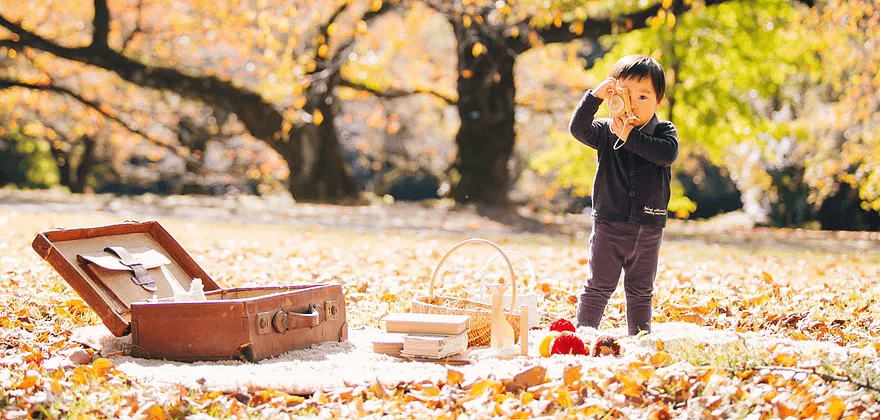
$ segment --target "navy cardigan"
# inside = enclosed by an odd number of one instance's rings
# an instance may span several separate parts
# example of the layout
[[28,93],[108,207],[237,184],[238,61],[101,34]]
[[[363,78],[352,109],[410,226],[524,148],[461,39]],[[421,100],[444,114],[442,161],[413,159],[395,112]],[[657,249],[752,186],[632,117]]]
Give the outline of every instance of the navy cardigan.
[[626,221],[642,225],[665,227],[670,196],[671,171],[670,166],[677,158],[679,146],[676,129],[670,121],[659,121],[656,115],[646,124],[640,128],[632,128],[624,145],[615,151],[614,146],[617,137],[610,130],[611,119],[607,118],[596,119],[595,114],[602,102],[588,90],[579,104],[575,109],[569,127],[570,134],[580,142],[598,151],[598,162],[593,189],[593,218],[600,221]]

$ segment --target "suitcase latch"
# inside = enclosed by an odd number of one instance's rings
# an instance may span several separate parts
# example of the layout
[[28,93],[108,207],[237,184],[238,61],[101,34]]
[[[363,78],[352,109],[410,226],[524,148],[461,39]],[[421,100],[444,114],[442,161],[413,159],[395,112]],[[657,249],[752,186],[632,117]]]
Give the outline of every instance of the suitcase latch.
[[327,321],[331,321],[339,319],[339,309],[337,300],[326,300],[324,302],[325,316]]

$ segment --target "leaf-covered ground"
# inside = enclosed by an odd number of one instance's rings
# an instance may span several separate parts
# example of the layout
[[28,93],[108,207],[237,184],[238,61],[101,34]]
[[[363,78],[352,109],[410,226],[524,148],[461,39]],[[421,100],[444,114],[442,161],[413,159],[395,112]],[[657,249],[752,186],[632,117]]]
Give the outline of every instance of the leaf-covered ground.
[[[721,344],[666,345],[662,336],[653,337],[654,348],[601,363],[586,356],[570,357],[561,373],[527,370],[518,375],[493,375],[468,380],[453,366],[443,379],[392,384],[358,384],[305,396],[269,389],[232,392],[158,385],[128,377],[114,366],[114,354],[103,355],[71,340],[72,330],[101,321],[29,245],[38,231],[48,228],[97,225],[132,219],[157,218],[223,287],[334,281],[343,283],[351,328],[379,327],[377,320],[390,311],[406,311],[414,295],[426,293],[432,270],[442,255],[461,239],[479,235],[527,255],[537,268],[535,281],[525,275],[521,289],[538,292],[544,320],[574,316],[574,295],[587,273],[587,239],[582,233],[554,234],[529,233],[469,211],[429,211],[413,216],[418,207],[373,206],[365,207],[297,206],[295,211],[312,213],[330,223],[290,223],[290,216],[262,219],[258,202],[252,216],[260,223],[205,217],[219,211],[221,204],[201,209],[182,199],[193,211],[186,219],[179,213],[112,201],[84,209],[85,201],[61,203],[51,211],[39,211],[39,205],[0,208],[0,418],[278,418],[308,416],[323,418],[554,417],[635,418],[880,418],[880,255],[877,236],[718,228],[692,224],[670,224],[655,290],[655,324],[683,322],[742,335],[742,340]],[[477,247],[452,259],[442,286],[443,294],[475,292],[475,281],[491,253]],[[619,290],[610,302],[601,330],[616,330],[624,325],[623,293]],[[354,224],[360,214],[379,228]],[[247,203],[240,203],[239,213],[248,214]],[[79,213],[63,213],[66,203]],[[332,228],[334,217],[342,228]]]

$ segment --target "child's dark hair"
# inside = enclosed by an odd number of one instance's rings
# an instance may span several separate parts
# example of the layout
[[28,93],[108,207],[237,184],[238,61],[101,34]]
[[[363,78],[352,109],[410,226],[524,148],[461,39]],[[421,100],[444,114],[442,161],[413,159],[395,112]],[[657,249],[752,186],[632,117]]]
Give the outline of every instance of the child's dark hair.
[[632,78],[640,80],[649,77],[651,78],[658,100],[660,100],[665,96],[666,84],[665,74],[661,65],[653,58],[642,55],[629,55],[618,60],[612,67],[610,76],[616,79],[628,78]]

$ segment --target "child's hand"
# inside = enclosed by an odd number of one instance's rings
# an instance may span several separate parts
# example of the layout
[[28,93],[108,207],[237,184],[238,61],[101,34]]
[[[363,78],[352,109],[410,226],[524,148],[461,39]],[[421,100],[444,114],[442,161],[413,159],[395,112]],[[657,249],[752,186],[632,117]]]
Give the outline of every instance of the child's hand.
[[610,128],[612,132],[620,139],[625,142],[629,135],[637,120],[637,117],[631,116],[627,118],[620,117],[613,119]]
[[598,98],[604,100],[608,99],[611,95],[616,85],[617,81],[614,77],[609,77],[601,82],[593,91],[593,95]]

